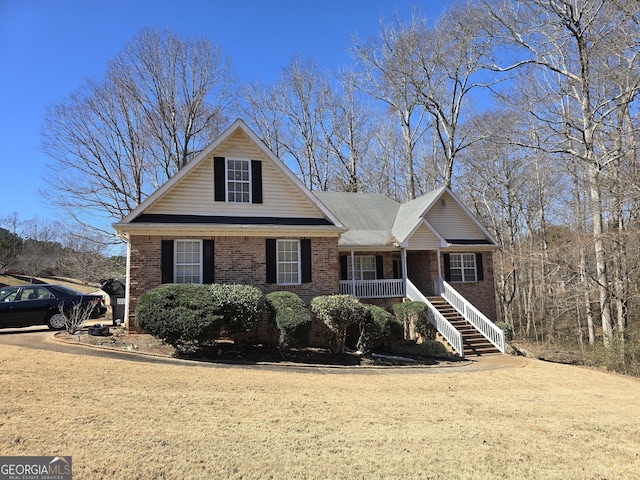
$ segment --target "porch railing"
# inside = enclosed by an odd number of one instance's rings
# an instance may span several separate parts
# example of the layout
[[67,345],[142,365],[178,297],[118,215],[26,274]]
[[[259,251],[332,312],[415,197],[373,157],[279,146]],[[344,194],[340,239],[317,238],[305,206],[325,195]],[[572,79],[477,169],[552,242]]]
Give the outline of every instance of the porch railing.
[[427,305],[429,313],[429,320],[437,330],[453,348],[460,357],[464,358],[463,339],[462,335],[436,308],[415,286],[414,284],[407,279],[407,296],[410,300],[423,302]]
[[503,330],[498,327],[445,281],[441,280],[440,284],[441,288],[441,294],[457,311],[501,352],[505,354],[506,348],[504,334]]
[[405,287],[402,279],[394,279],[390,280],[355,280],[357,281],[348,280],[340,281],[340,293],[353,295],[358,298],[401,298],[405,296]]

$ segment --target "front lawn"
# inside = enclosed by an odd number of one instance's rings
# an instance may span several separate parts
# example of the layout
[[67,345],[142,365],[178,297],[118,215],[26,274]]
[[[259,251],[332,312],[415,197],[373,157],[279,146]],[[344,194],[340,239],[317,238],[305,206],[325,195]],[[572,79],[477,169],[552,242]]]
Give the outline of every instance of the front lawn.
[[3,345],[0,351],[0,387],[3,399],[0,420],[0,450],[3,455],[72,455],[75,479],[170,479],[491,479],[500,478],[543,479],[636,479],[640,468],[640,380],[577,367],[520,359],[510,368],[467,371],[463,368],[360,369],[335,368],[280,369],[212,364],[204,366],[132,362]]

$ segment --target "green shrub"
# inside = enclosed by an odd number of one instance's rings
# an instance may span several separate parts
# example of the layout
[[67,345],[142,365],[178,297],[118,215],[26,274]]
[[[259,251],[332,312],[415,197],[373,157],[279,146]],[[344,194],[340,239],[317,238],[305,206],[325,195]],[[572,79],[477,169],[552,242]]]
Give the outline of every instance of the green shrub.
[[181,353],[201,346],[218,338],[222,324],[222,317],[216,314],[208,286],[191,284],[164,284],[147,292],[140,296],[137,303],[135,321],[137,327],[173,346]]
[[450,352],[449,352],[444,344],[436,340],[425,340],[421,345],[423,350],[423,354],[426,355],[436,357],[443,357],[450,356]]
[[436,337],[436,330],[429,320],[428,313],[428,307],[424,302],[414,301],[409,301],[400,303],[394,304],[392,308],[396,319],[403,324],[406,334],[410,338],[416,337],[412,333],[413,331],[428,340],[434,340]]
[[364,352],[368,352],[377,347],[380,347],[384,341],[393,337],[398,338],[402,338],[403,334],[403,326],[391,313],[380,307],[373,305],[367,305],[370,311],[370,313],[361,324],[360,333],[360,337],[358,341],[358,349]]
[[257,288],[252,286],[235,284],[228,285],[222,284],[214,284],[208,286],[211,299],[213,303],[213,312],[221,317],[225,328],[228,334],[236,341],[240,335],[253,331],[256,327],[263,311],[263,305],[262,292]]
[[312,300],[311,307],[312,312],[330,329],[333,335],[331,343],[331,348],[334,353],[340,353],[344,351],[347,329],[350,325],[364,322],[370,313],[368,307],[359,302],[357,298],[351,295],[331,295],[317,297]]
[[508,323],[501,321],[495,323],[495,325],[499,328],[504,332],[505,342],[510,343],[513,339],[514,331],[512,325]]
[[279,334],[279,344],[281,348],[287,348],[305,346],[308,344],[311,325],[311,318],[309,310],[299,296],[291,292],[279,291],[270,293],[266,297],[266,306],[269,313],[269,318],[277,327]]

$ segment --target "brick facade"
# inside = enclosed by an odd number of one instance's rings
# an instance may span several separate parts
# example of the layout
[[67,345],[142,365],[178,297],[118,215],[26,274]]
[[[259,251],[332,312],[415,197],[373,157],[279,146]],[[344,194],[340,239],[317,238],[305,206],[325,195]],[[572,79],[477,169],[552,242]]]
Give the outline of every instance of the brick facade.
[[[463,296],[482,313],[492,321],[497,321],[496,298],[494,281],[493,258],[493,252],[489,251],[482,252],[483,266],[483,280],[475,282],[458,282],[450,283],[451,286]],[[444,259],[441,260],[444,265]]]
[[[314,296],[339,293],[339,263],[336,237],[315,237],[311,239],[311,282],[286,286],[266,283],[266,262],[265,245],[266,237],[217,237],[197,237],[199,239],[214,239],[214,282],[225,284],[235,283],[252,285],[259,288],[266,294],[273,291],[284,290],[297,293],[308,306]],[[133,327],[137,300],[141,294],[161,284],[161,240],[187,239],[196,237],[142,236],[132,236],[129,243],[129,311],[128,326]]]
[[[450,284],[454,288],[487,317],[493,321],[497,320],[493,265],[493,253],[485,250],[482,254],[483,260],[483,280],[475,282],[455,282]],[[408,251],[407,256],[407,276],[426,297],[435,295],[435,281],[439,276],[436,252],[432,251]],[[442,252],[440,262],[442,270],[444,268],[444,255]]]
[[[261,289],[264,294],[280,290],[290,291],[299,295],[308,306],[315,296],[337,294],[339,290],[340,266],[336,237],[315,237],[311,239],[312,282],[286,286],[266,283],[266,270],[265,237],[198,237],[197,239],[214,239],[214,282],[225,284],[235,283],[252,285]],[[161,240],[189,239],[197,237],[141,236],[132,236],[130,240],[129,307],[128,328],[135,328],[135,311],[137,300],[141,294],[161,284]],[[496,320],[496,307],[492,252],[483,252],[484,280],[476,282],[452,283],[453,287],[490,319]],[[434,281],[438,276],[438,264],[435,251],[409,251],[407,255],[407,276],[426,297],[434,295]],[[325,326],[313,321],[310,343],[315,346],[324,346],[328,338],[328,332]],[[399,254],[392,252],[377,252],[383,256],[384,278],[394,279],[393,262],[399,260]],[[362,302],[377,305],[389,310],[392,305],[403,300],[399,298],[366,299]]]

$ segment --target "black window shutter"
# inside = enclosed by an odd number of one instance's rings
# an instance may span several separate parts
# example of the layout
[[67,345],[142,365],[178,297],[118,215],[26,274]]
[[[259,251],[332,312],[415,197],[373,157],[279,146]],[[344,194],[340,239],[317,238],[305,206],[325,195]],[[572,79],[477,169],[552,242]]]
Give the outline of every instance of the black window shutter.
[[174,283],[174,244],[173,240],[161,240],[161,283]]
[[214,157],[214,201],[225,201],[226,184],[225,173],[225,157]]
[[311,239],[300,239],[301,259],[301,283],[310,283],[312,280],[312,269],[311,246]]
[[349,259],[349,257],[345,256],[340,256],[340,279],[343,280],[348,280],[348,265],[347,263]]
[[277,283],[277,276],[276,253],[276,239],[266,239],[266,283]]
[[442,256],[444,256],[444,271],[445,281],[449,282],[450,280],[451,282],[450,262],[450,257],[448,253],[446,253]]
[[476,253],[476,265],[477,277],[477,281],[482,281],[483,279],[483,266],[482,253]]
[[215,280],[214,277],[214,240],[211,239],[207,240],[203,240],[203,284],[213,284]]
[[383,256],[381,255],[376,255],[376,279],[384,279],[384,271]]
[[262,186],[262,173],[261,162],[256,160],[251,160],[252,198],[252,203],[260,204],[263,203]]

